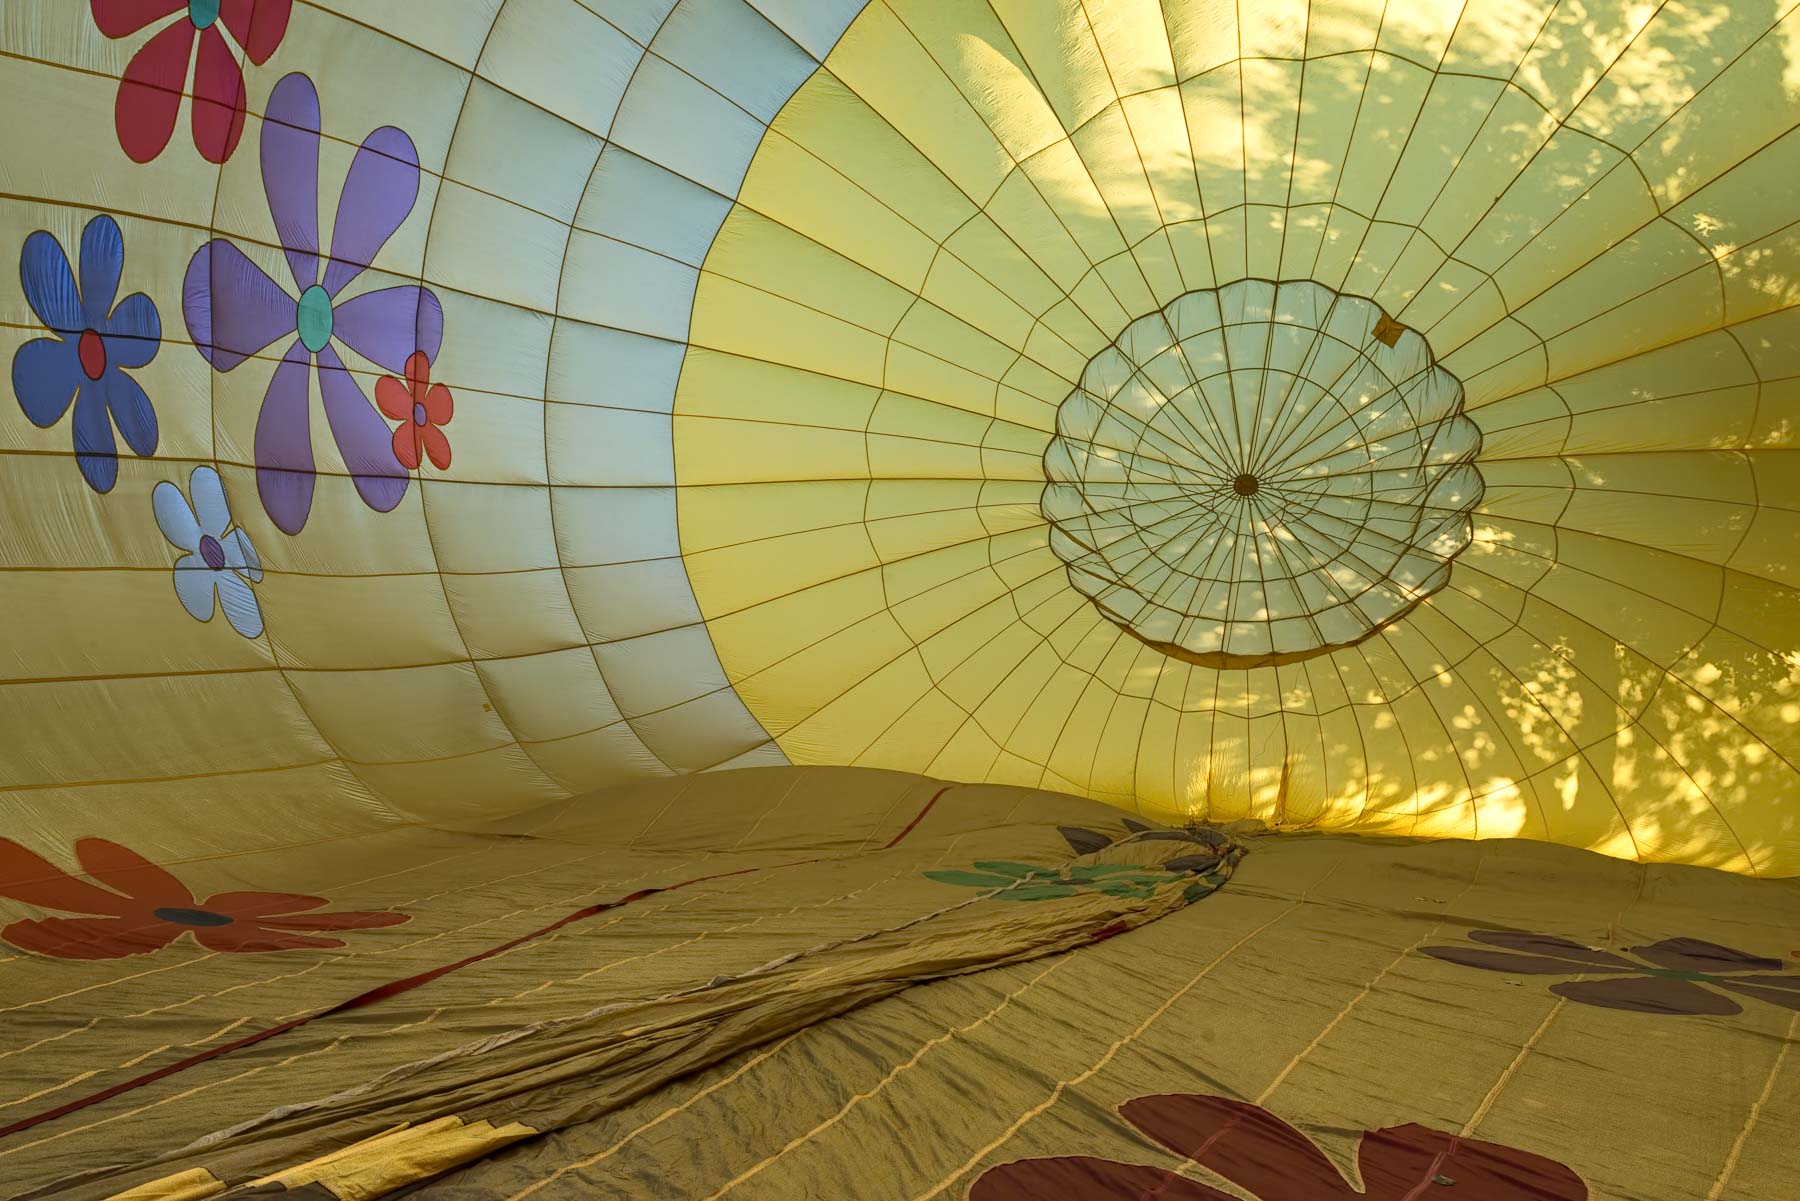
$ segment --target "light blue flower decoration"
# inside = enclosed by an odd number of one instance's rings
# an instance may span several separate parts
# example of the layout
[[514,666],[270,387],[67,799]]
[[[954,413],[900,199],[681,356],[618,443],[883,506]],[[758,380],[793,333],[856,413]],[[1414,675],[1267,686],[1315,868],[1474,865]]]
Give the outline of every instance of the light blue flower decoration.
[[263,631],[263,619],[252,586],[264,578],[258,557],[244,531],[232,527],[230,510],[217,470],[203,465],[192,470],[187,498],[176,484],[165,481],[155,486],[152,499],[157,524],[168,542],[187,553],[174,566],[174,588],[185,610],[199,621],[211,621],[216,605],[222,605],[228,622],[239,634],[253,639]]

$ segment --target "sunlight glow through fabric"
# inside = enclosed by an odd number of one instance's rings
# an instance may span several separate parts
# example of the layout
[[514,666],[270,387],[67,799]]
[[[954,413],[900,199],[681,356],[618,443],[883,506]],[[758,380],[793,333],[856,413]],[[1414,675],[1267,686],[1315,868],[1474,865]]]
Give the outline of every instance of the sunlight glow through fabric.
[[0,291],[11,396],[0,404],[0,744],[0,824],[22,831],[104,830],[133,846],[183,828],[318,834],[338,812],[402,822],[475,821],[636,779],[784,763],[861,765],[1073,792],[1161,821],[1255,817],[1283,826],[1443,837],[1533,837],[1624,857],[1800,874],[1800,224],[1800,14],[1774,0],[1685,4],[1335,0],[512,0],[420,7],[353,0],[17,0],[3,28],[0,231],[18,279]]
[[1046,451],[1045,517],[1051,522],[1050,546],[1069,566],[1069,581],[1113,621],[1162,653],[1213,668],[1254,667],[1300,660],[1357,643],[1401,617],[1447,582],[1450,561],[1469,544],[1481,479],[1472,464],[1480,432],[1462,413],[1462,386],[1433,363],[1422,338],[1406,336],[1370,301],[1342,298],[1317,284],[1244,281],[1216,292],[1192,292],[1128,326],[1117,342],[1094,358],[1058,411],[1058,433]]

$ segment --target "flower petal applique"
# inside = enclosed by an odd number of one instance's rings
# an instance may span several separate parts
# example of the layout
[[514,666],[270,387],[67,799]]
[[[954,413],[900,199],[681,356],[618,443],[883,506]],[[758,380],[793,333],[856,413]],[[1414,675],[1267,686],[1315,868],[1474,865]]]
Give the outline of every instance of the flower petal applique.
[[317,210],[320,112],[317,91],[305,74],[291,73],[277,82],[267,104],[260,149],[264,189],[278,239],[289,264],[297,289],[304,290],[317,282],[319,243]]
[[227,565],[253,583],[259,583],[263,577],[260,559],[248,537],[240,528],[226,535],[222,540],[226,555]]
[[436,425],[427,425],[421,429],[421,438],[425,452],[436,469],[447,470],[452,460],[451,449],[446,435]]
[[1524,932],[1479,930],[1469,933],[1470,940],[1508,948],[1504,951],[1462,946],[1430,946],[1422,948],[1424,954],[1448,962],[1497,972],[1570,976],[1588,974],[1636,973],[1637,965],[1611,953],[1593,950],[1571,940]]
[[363,357],[396,374],[402,374],[412,353],[421,352],[434,359],[441,347],[443,320],[441,304],[430,290],[414,285],[402,285],[363,293],[334,306],[334,335]]
[[1467,936],[1473,941],[1502,947],[1527,954],[1549,956],[1578,964],[1599,967],[1635,968],[1631,961],[1619,955],[1560,937],[1520,931],[1496,930],[1475,930]]
[[410,915],[395,911],[356,911],[312,912],[330,903],[326,898],[297,894],[249,892],[226,892],[208,897],[201,907],[230,917],[239,922],[288,931],[333,931],[384,928],[406,923],[411,920]]
[[1746,974],[1716,981],[1717,987],[1788,1009],[1800,1010],[1800,974],[1787,973],[1778,975]]
[[100,493],[110,492],[117,479],[117,447],[112,423],[104,395],[90,384],[83,386],[77,394],[72,424],[73,444],[79,470],[93,490]]
[[178,560],[174,567],[174,587],[178,598],[185,611],[196,620],[204,622],[211,620],[216,610],[218,590],[215,573],[199,554],[188,554]]
[[1311,1140],[1280,1119],[1253,1104],[1215,1096],[1183,1094],[1138,1097],[1120,1106],[1120,1115],[1134,1127],[1174,1153],[1202,1165],[1267,1201],[1347,1201],[1358,1196]]
[[1606,1008],[1651,1014],[1699,1016],[1705,1015],[1724,1016],[1740,1013],[1743,1009],[1735,1001],[1698,984],[1685,980],[1662,977],[1631,975],[1595,981],[1577,981],[1560,983],[1550,986],[1551,993],[1582,1003]]
[[268,60],[283,39],[290,19],[293,0],[222,0],[220,18],[252,63],[260,66]]
[[190,53],[196,30],[191,21],[177,20],[145,42],[127,65],[115,98],[115,126],[122,150],[134,161],[142,164],[153,160],[166,148],[174,129],[185,84]]
[[48,232],[40,230],[28,235],[21,249],[20,270],[21,285],[28,304],[41,322],[53,331],[65,335],[79,334],[84,327],[84,313],[74,274],[61,244]]
[[407,133],[386,125],[371,132],[360,145],[343,184],[333,230],[331,253],[323,282],[326,292],[334,298],[367,266],[410,214],[418,194],[419,174],[417,151]]
[[1590,1193],[1581,1178],[1560,1162],[1503,1145],[1464,1138],[1412,1124],[1366,1132],[1358,1148],[1358,1165],[1364,1188],[1363,1201],[1410,1201],[1442,1195],[1455,1201],[1586,1201]]
[[377,380],[375,391],[376,403],[384,415],[392,420],[411,422],[413,417],[414,394],[408,384],[390,375],[384,375]]
[[[441,383],[430,385],[423,398],[423,403],[427,420],[433,427],[449,423],[453,417],[454,407],[452,394],[448,388]],[[424,368],[428,371],[430,364],[426,363]]]
[[129,911],[130,899],[73,876],[12,840],[0,837],[0,896],[45,909],[99,916],[119,916]]
[[251,584],[233,570],[215,572],[215,582],[220,606],[228,622],[237,633],[246,638],[259,638],[264,628],[263,618]]
[[301,894],[239,891],[212,894],[202,903],[204,909],[240,919],[257,919],[277,915],[295,914],[324,907],[330,903],[327,898]]
[[195,469],[190,477],[189,493],[192,501],[192,511],[200,532],[218,538],[223,538],[231,524],[231,514],[221,478],[216,470],[204,465]]
[[160,346],[161,328],[159,312],[146,294],[139,292],[126,297],[100,327],[107,363],[112,367],[129,369],[144,366],[154,358]]
[[159,442],[159,429],[156,414],[148,396],[135,379],[118,370],[110,370],[99,379],[88,384],[84,390],[94,395],[96,406],[106,412],[129,448],[137,455],[146,457],[154,454]]
[[292,934],[266,929],[260,924],[234,923],[226,926],[194,928],[193,932],[196,942],[210,950],[227,953],[258,953],[302,949],[338,949],[347,945],[344,940]]
[[16,922],[0,930],[0,938],[27,952],[67,959],[95,960],[119,958],[161,950],[179,937],[183,928],[169,923],[137,918],[48,918]]
[[124,248],[122,235],[116,221],[102,213],[88,222],[82,232],[79,256],[80,296],[84,328],[105,329],[116,297],[123,268]]
[[1733,948],[1693,938],[1678,937],[1662,940],[1644,947],[1628,948],[1631,954],[1667,970],[1713,974],[1739,972],[1760,972],[1779,971],[1783,966],[1781,960],[1758,956]]
[[321,396],[335,443],[365,504],[378,512],[389,512],[401,502],[410,478],[393,454],[391,432],[335,351],[328,344],[316,354]]
[[420,428],[413,419],[411,408],[413,402],[404,385],[392,376],[383,376],[377,380],[376,391],[377,405],[386,416],[400,423],[393,428],[391,447],[397,462],[409,471],[419,467],[423,441]]
[[190,261],[183,284],[183,308],[190,335],[198,351],[218,371],[227,372],[297,328],[296,301],[232,243],[217,238],[203,245]]
[[254,441],[258,489],[264,509],[277,527],[287,534],[297,534],[304,526],[310,511],[314,488],[314,463],[310,433],[309,398],[310,355],[301,342],[295,340],[272,375],[259,412]]
[[159,528],[165,538],[170,544],[183,551],[197,551],[202,531],[187,499],[175,484],[165,481],[157,484],[152,493],[153,512]]
[[89,838],[76,843],[76,855],[82,869],[106,889],[76,879],[9,840],[0,840],[0,894],[40,907],[102,916],[31,919],[12,923],[0,931],[0,937],[23,950],[65,958],[106,959],[144,953],[167,946],[181,930],[158,919],[152,910],[160,906],[192,905],[191,895],[173,876],[124,847],[106,840]]
[[66,415],[79,390],[83,378],[79,364],[77,343],[72,339],[53,337],[27,341],[15,354],[12,366],[12,382],[16,398],[27,419],[40,428],[52,428]]
[[75,843],[76,856],[84,871],[98,882],[124,894],[143,904],[161,907],[187,907],[195,904],[191,892],[171,873],[122,845],[101,838],[82,838]]
[[244,127],[246,110],[245,80],[238,62],[216,23],[200,33],[194,73],[194,85],[191,112],[192,135],[196,147],[207,161],[223,165],[236,149]]

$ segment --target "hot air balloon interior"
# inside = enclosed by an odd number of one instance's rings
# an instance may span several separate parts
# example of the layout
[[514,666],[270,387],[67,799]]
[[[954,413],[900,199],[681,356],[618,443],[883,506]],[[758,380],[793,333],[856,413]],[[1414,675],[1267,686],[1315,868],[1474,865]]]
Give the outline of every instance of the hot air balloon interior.
[[1800,6],[1790,0],[6,0],[0,18],[0,259],[0,553],[0,1199],[39,1201],[1796,1201],[1800,1194]]

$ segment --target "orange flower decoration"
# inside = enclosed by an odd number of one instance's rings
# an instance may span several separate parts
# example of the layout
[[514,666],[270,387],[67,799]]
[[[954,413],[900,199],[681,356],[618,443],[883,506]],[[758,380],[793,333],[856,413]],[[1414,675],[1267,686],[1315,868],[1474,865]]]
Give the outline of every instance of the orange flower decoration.
[[387,418],[401,422],[393,433],[393,450],[396,460],[409,471],[419,467],[422,457],[427,456],[439,470],[447,469],[451,461],[451,447],[441,428],[453,418],[453,397],[444,384],[430,384],[430,360],[423,351],[416,351],[408,357],[405,365],[406,383],[393,376],[385,376],[377,381],[375,392],[378,405]]
[[40,908],[92,916],[20,920],[0,929],[0,938],[31,953],[70,959],[111,959],[157,951],[187,933],[208,950],[237,953],[343,947],[344,941],[301,933],[387,927],[410,921],[408,914],[390,911],[305,913],[330,903],[324,898],[297,894],[250,892],[220,892],[200,901],[170,873],[117,843],[88,837],[77,842],[74,850],[83,870],[103,887],[78,879],[9,839],[0,839],[0,895]]

